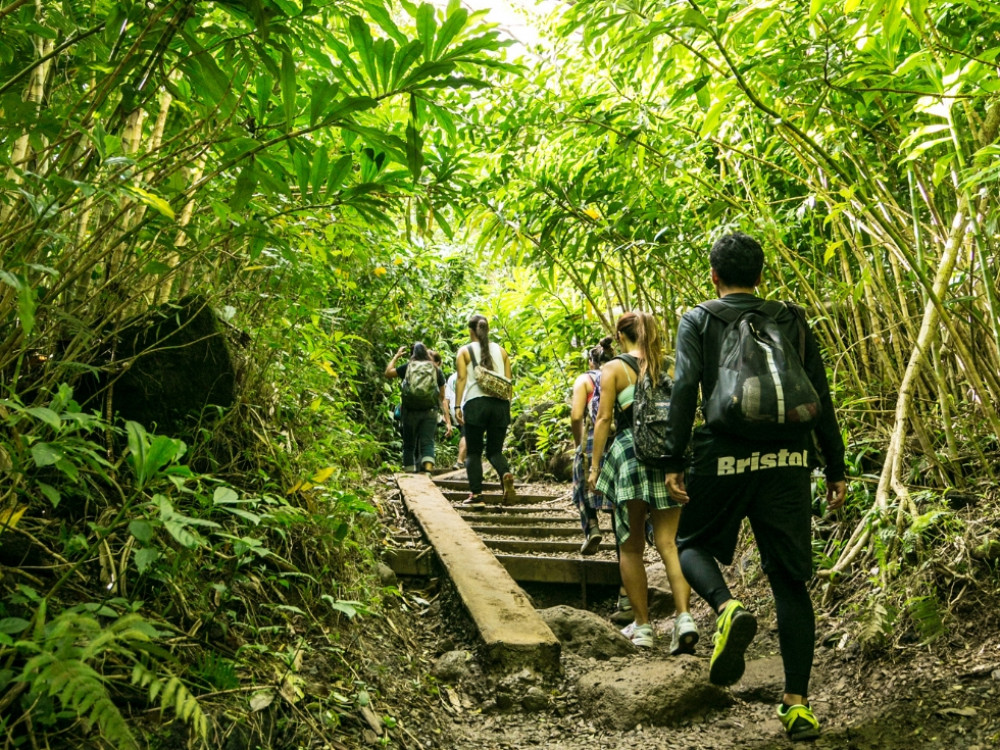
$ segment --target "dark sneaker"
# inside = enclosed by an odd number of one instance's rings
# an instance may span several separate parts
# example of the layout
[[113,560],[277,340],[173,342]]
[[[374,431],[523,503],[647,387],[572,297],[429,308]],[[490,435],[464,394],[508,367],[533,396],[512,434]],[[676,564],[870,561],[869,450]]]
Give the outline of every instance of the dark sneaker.
[[603,538],[599,526],[595,523],[590,523],[587,529],[587,538],[582,544],[580,550],[580,554],[586,556],[591,555],[597,552]]
[[697,643],[699,639],[699,634],[697,626],[689,612],[683,612],[678,615],[674,625],[670,651],[672,655],[685,654],[693,654]]
[[514,485],[514,478],[513,474],[508,472],[503,475],[502,480],[503,491],[502,502],[507,505],[516,503],[517,497],[516,491]]
[[710,662],[710,682],[715,685],[724,686],[735,684],[743,674],[745,669],[744,653],[756,634],[757,624],[756,618],[736,600],[731,600],[717,620],[717,631],[713,637],[715,647]]
[[610,616],[611,621],[617,624],[624,623],[630,623],[634,620],[634,615],[629,597],[626,595],[619,595],[615,612]]
[[812,711],[810,706],[799,704],[788,707],[782,703],[777,706],[778,716],[790,740],[794,741],[813,740],[820,736],[820,726]]
[[482,497],[478,494],[470,493],[466,499],[462,501],[462,505],[473,505],[482,504]]

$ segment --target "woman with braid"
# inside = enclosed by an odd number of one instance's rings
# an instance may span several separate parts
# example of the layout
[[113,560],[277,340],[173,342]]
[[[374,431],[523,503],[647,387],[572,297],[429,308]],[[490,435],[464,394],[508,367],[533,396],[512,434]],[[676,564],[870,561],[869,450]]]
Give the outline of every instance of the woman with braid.
[[[600,492],[615,505],[615,530],[620,547],[620,566],[622,582],[630,599],[635,620],[622,631],[637,647],[652,647],[655,635],[648,614],[648,582],[644,565],[645,527],[647,516],[652,518],[655,545],[664,564],[678,614],[673,629],[671,654],[692,653],[699,637],[696,625],[689,612],[690,587],[682,574],[675,540],[681,512],[681,506],[672,500],[666,490],[664,471],[637,461],[633,438],[633,400],[636,381],[648,374],[653,382],[657,382],[660,370],[664,367],[658,326],[652,315],[642,312],[627,312],[616,323],[616,337],[621,354],[601,368],[601,399],[594,433],[593,456],[588,482],[591,489]],[[616,436],[605,458],[605,453],[612,416],[616,426]]]
[[510,400],[487,395],[479,386],[476,375],[477,366],[490,370],[511,380],[511,366],[507,352],[498,344],[490,341],[488,320],[478,313],[469,319],[470,343],[460,349],[456,357],[456,415],[459,423],[465,426],[467,458],[466,463],[470,494],[465,503],[478,502],[482,492],[483,478],[482,458],[484,453],[500,478],[503,486],[503,504],[513,504],[516,500],[513,475],[502,451],[510,419]]

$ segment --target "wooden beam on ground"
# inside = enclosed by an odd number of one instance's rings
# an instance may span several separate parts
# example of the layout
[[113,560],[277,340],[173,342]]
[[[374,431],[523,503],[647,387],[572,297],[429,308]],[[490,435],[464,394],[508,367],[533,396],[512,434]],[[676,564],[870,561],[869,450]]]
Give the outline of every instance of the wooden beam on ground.
[[409,576],[432,577],[441,574],[437,559],[429,546],[422,549],[414,549],[404,548],[387,550],[383,555],[383,561],[398,575]]
[[619,564],[614,560],[596,560],[592,559],[539,557],[524,555],[507,555],[501,554],[496,557],[513,579],[523,582],[554,583],[579,583],[585,585],[618,586],[621,582]]
[[554,675],[559,669],[560,643],[532,606],[530,600],[472,529],[464,522],[455,509],[428,477],[415,474],[397,474],[396,479],[408,509],[414,516],[433,547],[443,567],[451,579],[482,639],[486,661],[506,672],[514,672],[526,667]]

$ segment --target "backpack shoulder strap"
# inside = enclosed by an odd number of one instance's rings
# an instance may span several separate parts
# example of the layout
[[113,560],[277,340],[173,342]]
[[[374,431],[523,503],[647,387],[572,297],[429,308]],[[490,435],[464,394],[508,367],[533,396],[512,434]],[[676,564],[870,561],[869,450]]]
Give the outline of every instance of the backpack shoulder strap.
[[[634,356],[627,354],[622,354],[615,357],[614,359],[620,360],[627,368],[633,370],[637,377],[640,370],[639,361]],[[626,375],[630,384],[633,384],[631,377],[630,378],[626,369]]]
[[772,318],[776,318],[785,310],[789,308],[787,304],[781,301],[775,300],[765,300],[757,311]]
[[798,340],[800,359],[804,365],[805,362],[806,338],[806,333],[808,325],[803,308],[795,304],[787,303],[782,303],[785,308],[791,312],[798,322]]
[[705,300],[697,306],[703,309],[715,317],[728,324],[732,323],[739,318],[742,312],[725,303],[720,299]]
[[796,320],[798,332],[797,342],[800,360],[804,365],[805,357],[806,330],[808,325],[805,319],[804,312],[799,306],[781,301],[777,300],[766,300],[757,310],[775,320],[783,311],[789,311]]

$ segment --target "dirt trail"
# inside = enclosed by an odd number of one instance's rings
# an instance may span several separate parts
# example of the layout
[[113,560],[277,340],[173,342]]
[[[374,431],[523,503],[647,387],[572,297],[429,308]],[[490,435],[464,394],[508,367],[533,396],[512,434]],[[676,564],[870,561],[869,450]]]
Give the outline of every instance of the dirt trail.
[[[710,710],[672,726],[637,726],[617,731],[594,721],[595,711],[579,695],[579,679],[598,670],[609,670],[625,681],[640,671],[639,664],[653,668],[669,659],[668,619],[656,623],[661,634],[654,649],[602,662],[581,658],[564,648],[562,677],[545,681],[523,675],[497,679],[483,674],[473,658],[455,670],[442,672],[439,657],[452,651],[475,653],[476,643],[456,597],[445,582],[419,579],[400,581],[401,589],[427,606],[394,614],[391,619],[408,649],[406,670],[382,685],[383,710],[395,716],[400,727],[388,736],[404,748],[461,748],[465,750],[516,750],[539,747],[570,750],[697,749],[745,748],[755,750],[790,747],[773,712],[782,682],[773,610],[766,585],[745,558],[743,581],[736,582],[735,593],[759,614],[760,630],[748,653],[747,676],[731,689],[732,705]],[[995,608],[969,605],[949,616],[947,635],[931,647],[916,646],[878,658],[865,654],[852,636],[853,612],[817,609],[817,645],[811,700],[825,732],[813,747],[858,750],[909,750],[940,747],[984,750],[1000,746],[1000,619]],[[560,604],[580,607],[578,587],[538,586],[528,589],[538,609]],[[699,600],[693,609],[703,636],[695,657],[707,663],[711,648],[712,614]],[[612,610],[615,591],[606,591],[600,599],[591,594],[588,608],[605,616]],[[386,501],[398,524],[406,522],[391,496]],[[439,678],[427,676],[437,668]]]

